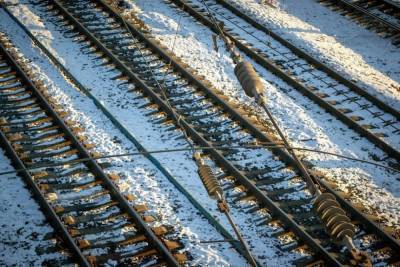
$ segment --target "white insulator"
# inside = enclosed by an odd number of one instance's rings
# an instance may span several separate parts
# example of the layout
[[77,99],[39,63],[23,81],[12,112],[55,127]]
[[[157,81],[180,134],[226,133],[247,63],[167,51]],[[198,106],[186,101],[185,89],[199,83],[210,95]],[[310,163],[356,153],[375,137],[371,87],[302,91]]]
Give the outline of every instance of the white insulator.
[[218,181],[211,169],[211,167],[207,165],[203,164],[199,165],[199,174],[202,181],[208,193],[211,197],[216,197],[219,195],[221,196],[223,192],[221,186],[220,186]]
[[343,243],[346,236],[350,238],[354,237],[355,231],[355,226],[351,222],[351,221],[333,195],[329,193],[323,193],[318,196],[313,205],[323,222],[326,227],[328,232],[335,242]]
[[257,97],[263,95],[264,86],[262,81],[250,62],[244,61],[240,61],[236,66],[234,70],[234,72],[241,85],[245,92],[249,97]]

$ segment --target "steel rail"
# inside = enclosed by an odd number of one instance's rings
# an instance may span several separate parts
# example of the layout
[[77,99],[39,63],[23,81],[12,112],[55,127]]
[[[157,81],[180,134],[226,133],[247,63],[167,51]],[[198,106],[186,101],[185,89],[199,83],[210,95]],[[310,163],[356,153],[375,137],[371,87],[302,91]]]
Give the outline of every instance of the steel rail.
[[[258,197],[261,202],[266,204],[270,208],[274,214],[281,217],[282,221],[290,228],[297,232],[298,236],[304,240],[309,241],[308,245],[319,253],[326,261],[336,265],[342,265],[315,240],[306,233],[303,228],[299,225],[267,196],[261,191],[244,175],[229,162],[224,156],[214,149],[213,154],[217,161],[223,164],[225,168],[238,175],[238,179],[242,181],[250,191],[251,191]],[[226,102],[217,96],[217,94],[208,88],[200,81],[195,78],[182,66],[167,54],[163,49],[159,47],[131,24],[126,22],[134,34],[137,34],[136,38],[140,39],[149,47],[153,50],[158,51],[160,56],[168,60],[179,71],[183,68],[182,75],[186,77],[193,77],[190,81],[197,86],[235,119],[258,138],[264,141],[270,142],[273,140],[256,127],[251,124],[249,120],[245,118],[240,114]],[[160,96],[140,78],[123,62],[106,47],[84,26],[56,0],[54,2],[58,9],[62,11],[63,15],[71,21],[77,30],[88,37],[91,42],[96,45],[99,50],[112,60],[113,63],[146,94],[170,116],[172,115],[172,111]],[[350,204],[336,192],[330,189],[340,202],[346,202],[349,208],[348,211],[355,217],[359,217],[364,222],[374,229],[374,232],[396,250],[400,247],[396,240],[395,240],[382,230],[378,226]],[[206,146],[211,146],[194,127],[183,118],[181,118],[182,124],[196,141]],[[286,164],[293,166],[293,160],[283,149],[276,148],[272,150],[286,162]],[[112,8],[102,1],[99,1],[103,7],[119,20],[124,20]],[[328,187],[326,183],[323,184]]]
[[[217,151],[215,149],[211,149],[211,154],[215,156],[217,160],[222,160],[222,164],[230,171],[232,171],[235,176],[238,175],[238,179],[247,186],[249,187],[250,191],[256,195],[261,201],[264,204],[275,214],[301,238],[306,241],[309,246],[328,262],[333,266],[341,266],[341,264],[324,248],[315,240],[300,226],[291,218],[267,196],[259,190],[256,186]],[[134,73],[108,49],[93,35],[71,14],[60,4],[58,0],[54,0],[55,5],[61,10],[62,10],[64,15],[74,22],[78,29],[89,37],[91,41],[97,45],[106,55],[112,59],[114,64],[115,64],[127,75],[159,105],[169,116],[173,116],[174,112],[169,107],[167,103],[158,95],[142,80]],[[191,136],[198,142],[205,146],[212,147],[184,118],[180,119],[182,125]],[[123,18],[113,11],[113,9],[101,0],[99,2],[103,4],[108,10],[112,11],[115,16],[122,20]],[[134,31],[139,33],[132,25],[128,24]],[[141,37],[148,40],[145,36],[140,33]],[[281,150],[289,158],[291,157],[285,152]],[[235,112],[237,117],[243,117]],[[197,80],[193,77],[192,79],[193,82]],[[234,112],[232,108],[230,109]]]
[[[231,39],[239,49],[243,51],[247,55],[269,71],[276,75],[287,83],[295,88],[308,97],[317,104],[333,115],[359,134],[365,137],[370,141],[395,159],[400,160],[400,152],[389,144],[371,132],[363,127],[330,104],[296,79],[273,63],[273,62],[259,54],[251,48],[243,43],[228,32],[224,31],[225,36]],[[183,0],[171,0],[178,8],[183,10],[211,29],[214,32],[218,34],[219,32],[214,23],[194,9]]]
[[382,0],[384,3],[392,7],[392,8],[399,9],[400,11],[400,3],[395,2],[392,0]]
[[311,63],[326,73],[330,76],[349,88],[353,91],[371,102],[384,111],[391,114],[400,120],[400,111],[399,111],[382,101],[359,86],[355,83],[348,79],[338,72],[324,63],[290,42],[285,39],[266,26],[258,22],[254,19],[227,1],[225,0],[216,0],[219,4],[223,6],[250,24],[254,27],[262,31],[266,34],[270,36],[302,58]]
[[[385,32],[389,35],[382,37],[388,37],[393,38],[393,44],[398,47],[400,43],[400,24],[389,21],[379,16],[374,14],[367,9],[366,9],[361,6],[356,2],[347,0],[318,0],[319,2],[326,3],[330,7],[334,8],[334,6],[339,6],[341,9],[349,11],[351,13],[361,14],[364,18],[368,18],[371,23],[375,23],[375,25],[379,25],[389,30]],[[372,0],[379,5],[384,5],[397,11],[397,13],[400,9],[400,5],[390,0]],[[379,31],[380,26],[375,26],[379,30],[374,30],[379,34],[384,31]],[[362,20],[361,23],[362,25],[365,24]],[[357,17],[355,17],[356,21],[357,23]],[[371,28],[374,28],[373,24]],[[346,14],[343,15],[346,16]]]
[[[372,13],[366,9],[358,5],[357,6],[357,2],[352,2],[348,0],[339,0],[339,2],[347,7],[351,8],[357,11],[358,12],[362,13],[365,15],[370,17],[380,23],[383,24],[388,27],[397,32],[396,34],[399,34],[400,32],[400,25],[392,23],[384,19],[383,19],[376,15]],[[386,3],[389,4],[389,2]]]
[[[363,214],[354,207],[346,200],[339,194],[334,190],[323,180],[316,177],[326,188],[330,193],[334,194],[340,203],[356,217],[366,225],[369,229],[373,229],[377,232],[379,236],[388,242],[393,245],[394,248],[400,249],[400,242],[391,236],[386,233],[373,222],[369,219]],[[252,124],[250,123],[246,123],[246,120],[244,118],[244,126],[257,136],[257,137],[264,141],[273,142],[273,140],[263,133]],[[284,150],[280,149],[273,150],[279,154],[289,165],[296,166],[293,162],[291,157]],[[221,103],[225,103],[225,105],[230,106],[224,101],[220,99]],[[235,118],[239,119],[240,115]],[[217,94],[214,96],[218,98]],[[176,65],[180,65],[177,62]],[[177,1],[173,0],[171,1]]]
[[[226,166],[229,171],[250,189],[250,191],[258,197],[262,203],[270,209],[292,229],[295,233],[309,244],[311,248],[321,254],[333,266],[341,266],[341,264],[324,248],[315,240],[279,207],[267,196],[263,193],[246,177],[218,152],[214,149],[208,151]],[[93,35],[71,14],[60,4],[58,0],[54,0],[54,2],[63,12],[79,29],[89,37],[91,41],[97,45],[107,56],[111,58],[116,65],[127,75],[159,105],[169,116],[173,116],[174,112],[169,107],[167,103],[158,95],[143,81],[134,73],[108,49]],[[205,146],[210,147],[212,146],[182,117],[180,121],[182,125],[195,140]],[[124,19],[114,12],[112,8],[101,0],[100,1],[104,6],[104,7],[113,13],[120,20]],[[128,25],[135,33],[139,33],[129,23]],[[243,117],[235,112],[238,119]],[[281,151],[289,158],[291,157],[282,150]],[[147,39],[144,35],[140,36]],[[190,80],[195,81],[194,77]],[[270,141],[268,138],[266,141]]]
[[[68,230],[64,225],[50,204],[47,202],[45,197],[37,185],[29,171],[22,171],[20,173],[25,182],[33,193],[38,202],[42,208],[46,217],[57,232],[59,232],[63,240],[71,251],[75,258],[81,266],[90,266],[86,258],[76,244],[73,239]],[[8,52],[3,45],[0,43],[1,54],[6,56],[6,59],[16,71],[18,76],[22,78],[23,83],[33,90],[32,91],[41,101],[45,105],[44,98],[35,86],[25,74],[18,64]],[[4,134],[0,129],[0,142],[11,159],[16,168],[20,169],[26,167]]]
[[[50,224],[55,230],[55,232],[60,234],[60,236],[67,247],[71,251],[72,255],[72,259],[75,259],[82,266],[90,266],[86,258],[76,244],[68,231],[50,204],[46,201],[45,197],[40,190],[29,171],[22,171],[18,174],[22,176],[22,177],[37,201],[42,209],[45,216],[48,220]],[[6,153],[10,158],[15,167],[21,169],[25,167],[24,163],[20,159],[17,153],[7,139],[2,131],[0,131],[0,142]]]
[[[252,123],[233,108],[230,104],[219,97],[214,91],[210,89],[202,82],[195,77],[183,66],[179,63],[153,41],[146,37],[141,31],[137,29],[129,22],[125,21],[126,25],[136,34],[138,38],[145,42],[150,47],[159,53],[163,58],[169,62],[187,78],[197,86],[217,103],[221,105],[226,110],[236,119],[240,121],[242,125],[262,141],[272,143],[277,143],[274,138],[269,136],[264,133]],[[330,193],[334,194],[340,203],[358,219],[364,223],[369,229],[374,229],[380,237],[397,249],[400,250],[400,242],[385,232],[352,205],[343,197],[334,190],[324,181],[317,177],[316,177],[325,187]],[[273,151],[283,159],[285,163],[297,168],[297,165],[293,158],[283,149],[278,147],[271,149]],[[106,8],[110,12],[121,21],[125,20],[107,4],[103,0],[99,0]]]
[[244,256],[244,251],[238,243],[225,227],[220,224],[196,199],[192,194],[190,194],[178,180],[173,176],[171,172],[162,165],[160,161],[149,152],[140,142],[136,137],[132,135],[128,129],[107,109],[100,100],[96,97],[53,55],[17,18],[9,11],[7,7],[3,7],[6,12],[23,30],[46,56],[49,58],[52,63],[58,67],[63,74],[75,84],[77,88],[86,94],[95,104],[111,121],[124,135],[129,140],[136,146],[138,150],[142,152],[141,154],[150,160],[168,179],[181,193],[187,197],[187,198],[217,230],[226,240],[235,240],[232,244],[238,252]]
[[[162,256],[164,260],[170,264],[170,266],[180,266],[173,255],[155,234],[149,226],[144,221],[139,213],[133,208],[122,194],[121,194],[116,186],[109,177],[105,174],[100,166],[96,161],[92,159],[91,155],[74,134],[59,116],[49,103],[35,86],[19,67],[18,70],[25,83],[31,88],[33,93],[39,100],[41,104],[48,113],[49,116],[53,118],[55,122],[60,128],[67,138],[71,141],[73,146],[77,149],[78,155],[84,158],[91,158],[86,163],[88,168],[92,171],[95,176],[102,180],[104,188],[108,189],[109,193],[118,203],[122,210],[124,210],[133,220],[137,228],[141,230],[147,238],[150,243],[157,249]],[[12,61],[14,66],[18,66],[16,62]],[[84,256],[80,252],[79,257]],[[3,46],[0,47],[4,50]],[[18,167],[24,167],[23,165]],[[71,247],[75,250],[75,247]],[[52,211],[55,215],[54,210]],[[37,188],[33,190],[39,189]],[[67,239],[68,243],[69,239]]]

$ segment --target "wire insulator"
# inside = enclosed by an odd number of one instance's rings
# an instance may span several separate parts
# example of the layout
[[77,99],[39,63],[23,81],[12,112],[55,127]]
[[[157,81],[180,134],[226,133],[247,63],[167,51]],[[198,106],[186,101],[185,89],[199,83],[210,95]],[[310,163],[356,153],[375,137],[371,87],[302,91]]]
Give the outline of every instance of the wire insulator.
[[344,239],[346,236],[350,238],[354,237],[355,231],[355,226],[351,222],[350,218],[346,215],[345,211],[341,208],[339,203],[336,200],[333,194],[327,193],[321,193],[316,199],[313,205],[326,227],[328,232],[331,236],[335,243],[336,242],[342,244],[344,243]]
[[249,97],[253,97],[263,95],[263,91],[264,87],[263,83],[250,62],[244,61],[240,61],[236,66],[234,70],[234,72],[245,92]]
[[209,195],[216,198],[218,197],[218,193],[221,197],[223,192],[221,187],[217,179],[212,171],[210,166],[204,164],[200,164],[199,167],[199,174],[202,181]]

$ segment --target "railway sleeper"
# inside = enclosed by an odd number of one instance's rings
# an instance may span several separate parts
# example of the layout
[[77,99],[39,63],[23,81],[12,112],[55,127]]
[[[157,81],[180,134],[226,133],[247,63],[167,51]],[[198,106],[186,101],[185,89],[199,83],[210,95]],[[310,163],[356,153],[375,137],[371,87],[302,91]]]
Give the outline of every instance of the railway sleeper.
[[[48,143],[41,145],[26,145],[14,144],[13,146],[16,151],[22,151],[31,157],[31,155],[39,154],[40,152],[45,153],[45,151],[54,151],[66,148],[67,147],[71,147],[72,143],[72,142],[68,140],[68,141],[62,139],[60,140],[54,140],[54,142]],[[29,154],[29,152],[34,152],[33,154]]]
[[248,194],[246,193],[248,192],[239,192],[241,193],[237,193],[237,195],[231,195],[230,198],[232,198],[232,202],[236,203],[239,202],[247,202],[256,201],[256,197],[254,195]]
[[85,249],[89,249],[94,250],[92,249],[107,248],[114,248],[132,245],[134,245],[142,247],[147,247],[146,237],[143,235],[138,233],[135,235],[127,235],[126,234],[125,239],[119,240],[113,240],[110,237],[111,240],[101,240],[91,241],[84,239],[79,239],[79,247]]
[[115,24],[114,25],[110,24],[106,24],[108,25],[106,26],[99,27],[101,26],[95,27],[90,26],[87,24],[91,22],[89,21],[87,22],[85,22],[85,26],[89,28],[88,29],[94,33],[98,33],[103,35],[101,36],[116,35],[121,34],[125,34],[128,32],[122,30],[119,25]]
[[20,84],[18,85],[14,85],[2,86],[0,89],[3,91],[15,91],[25,89],[25,86]]
[[[32,110],[36,109],[40,107],[40,104],[34,101],[29,101],[26,103],[21,104],[23,105],[11,105],[5,106],[1,109],[5,111],[5,112],[0,112],[1,115],[5,114],[9,111],[21,111]],[[5,124],[6,124],[6,122],[2,123]],[[5,117],[4,120],[6,120]],[[5,116],[7,115],[3,115]],[[1,117],[0,119],[1,121]]]
[[254,214],[260,211],[264,210],[264,208],[260,206],[256,203],[254,205],[250,205],[245,211],[246,214]]
[[[63,172],[59,170],[58,172],[54,171],[33,171],[32,174],[33,179],[39,181],[47,181],[52,179],[58,182],[64,178],[70,181],[71,177],[73,177],[76,179],[83,177],[89,178],[91,179],[89,170],[85,167],[81,167],[81,164],[79,167]],[[81,177],[76,177],[79,176]]]
[[199,106],[186,107],[182,107],[178,108],[178,112],[186,114],[190,114],[192,112],[197,112],[207,109],[212,108],[212,105],[210,104],[205,107]]
[[90,60],[95,61],[102,60],[104,57],[105,59],[105,54],[104,54],[100,52],[96,52],[96,55],[98,55]]
[[39,108],[37,108],[32,110],[12,111],[5,112],[1,115],[9,117],[9,120],[13,121],[17,120],[21,120],[25,117],[29,117],[31,118],[36,116],[45,115],[45,111]]
[[25,134],[17,133],[10,134],[9,137],[10,142],[14,142],[27,143],[33,146],[37,145],[41,143],[44,143],[56,140],[65,140],[65,134],[61,132],[57,131],[54,131],[50,132],[40,132],[33,136],[29,136]]
[[61,217],[65,224],[71,227],[77,227],[80,225],[89,223],[94,225],[103,223],[109,221],[120,220],[124,220],[130,217],[127,215],[129,214],[121,212],[117,207],[113,206],[112,207],[108,207],[100,214],[85,214],[79,215],[79,214],[74,216],[72,215],[65,215]]
[[281,200],[277,203],[282,209],[297,208],[301,206],[310,204],[312,201],[312,199],[311,198],[305,199],[283,199]]
[[[5,73],[0,74],[0,82],[1,84],[5,82],[16,81],[17,81],[17,79],[16,72],[14,71],[10,71]],[[2,88],[1,90],[3,90]]]
[[46,190],[46,191],[51,190],[73,190],[75,189],[80,190],[88,188],[103,183],[99,180],[90,180],[88,181],[84,181],[64,183],[40,183],[39,186],[43,191]]
[[54,211],[61,216],[68,213],[77,212],[81,213],[82,212],[93,212],[100,211],[106,208],[110,208],[111,207],[116,206],[119,204],[115,201],[109,200],[108,201],[97,203],[92,203],[74,204],[69,206],[59,205],[54,206]]
[[97,225],[92,227],[78,228],[70,228],[69,232],[70,232],[71,236],[76,237],[82,237],[86,235],[95,235],[99,233],[103,233],[122,230],[122,229],[127,228],[135,228],[136,226],[130,222],[124,221],[120,221],[116,222],[112,221],[111,223],[106,223]]
[[[8,94],[4,94],[0,95],[0,100],[3,102],[14,101],[18,98],[16,97],[30,97],[31,93],[32,92],[28,91],[21,87],[23,85],[16,83],[13,84],[2,86],[3,90],[10,90],[10,88],[12,88],[14,92]],[[17,88],[19,89],[23,89],[21,91],[15,92]]]
[[[93,256],[88,256],[89,260],[90,263],[94,265],[101,265],[105,264],[108,260],[112,260],[119,261],[126,260],[125,264],[136,265],[136,266],[143,265],[150,265],[153,261],[153,264],[156,264],[155,259],[151,260],[153,257],[154,259],[157,253],[157,250],[150,248],[145,248],[137,252],[131,253],[113,253],[105,255]],[[164,265],[160,263],[158,263],[162,266]]]
[[7,73],[5,74],[7,75],[1,75],[3,76],[0,80],[0,90],[3,91],[8,89],[3,88],[10,85],[14,85],[16,84],[21,85],[21,79],[15,75],[15,71],[11,71]]
[[325,262],[317,257],[310,257],[306,256],[301,258],[300,258],[294,261],[293,263],[298,267],[309,267],[320,266],[324,266]]
[[29,162],[29,164],[33,164],[32,162],[35,160],[39,161],[39,162],[47,159],[49,160],[55,158],[61,158],[70,157],[78,155],[78,150],[70,147],[65,147],[63,150],[59,149],[61,150],[51,152],[43,153],[29,153],[25,152],[19,153],[20,158],[24,161]]
[[110,201],[110,196],[108,190],[104,190],[101,186],[95,186],[95,187],[78,192],[70,191],[60,192],[62,191],[49,191],[45,193],[53,203],[53,205],[66,206],[70,204],[78,205],[79,204],[91,203],[94,201]]
[[[298,189],[304,189],[305,186],[304,185],[302,186],[296,186],[284,188],[268,190],[268,196],[270,196],[272,198],[277,198],[282,195],[293,193],[294,193],[301,190]],[[262,187],[261,189],[263,189]]]
[[19,127],[13,126],[15,127],[1,126],[0,124],[0,129],[6,134],[14,134],[18,133],[23,132],[27,134],[38,134],[50,132],[56,132],[60,130],[58,126],[53,124],[50,121],[46,123],[42,123],[38,125],[36,124],[32,124],[29,128],[28,125]]
[[280,178],[272,178],[274,179],[261,178],[256,180],[255,183],[258,187],[262,188],[264,186],[269,186],[277,184],[283,182],[288,181],[288,178],[286,177],[282,177]]
[[226,134],[231,133],[231,130],[227,128],[226,129],[213,131],[210,131],[210,129],[199,129],[203,136],[204,137],[208,139],[210,138],[214,138],[221,137],[221,136]]
[[257,179],[257,185],[265,185],[270,183],[270,181],[273,182],[280,182],[287,179],[280,180],[274,177],[268,176],[271,172],[276,172],[285,169],[285,167],[280,165],[272,166],[265,166],[261,168],[257,168],[253,169],[249,168],[242,168],[241,165],[236,166],[242,171],[245,172],[246,176],[250,178],[251,179]]

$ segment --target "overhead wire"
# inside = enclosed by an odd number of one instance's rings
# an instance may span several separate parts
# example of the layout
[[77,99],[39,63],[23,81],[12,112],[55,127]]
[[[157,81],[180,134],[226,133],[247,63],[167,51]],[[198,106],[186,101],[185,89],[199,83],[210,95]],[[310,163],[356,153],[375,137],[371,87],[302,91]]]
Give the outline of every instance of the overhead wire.
[[[165,82],[166,75],[170,68],[172,62],[170,61],[168,65],[167,69],[164,73],[162,83],[160,83],[156,76],[154,72],[142,51],[139,45],[134,44],[141,55],[141,56],[147,64],[145,64],[145,65],[147,69],[150,73],[153,79],[161,93],[162,96],[165,102],[172,114],[172,116],[176,123],[178,124],[182,131],[184,135],[186,140],[190,147],[194,147],[194,146],[190,140],[191,140],[188,135],[185,128],[181,125],[181,116],[175,111],[170,103],[169,99],[168,99],[166,91],[164,87],[166,85]],[[125,28],[132,37],[132,38],[136,40],[137,39],[132,31],[125,21],[126,20],[122,19],[123,24]],[[176,30],[173,44],[173,48],[175,45],[175,41],[177,37],[178,31],[180,28],[182,13],[178,21],[178,26]]]
[[[252,64],[243,60],[241,56],[237,56],[231,42],[226,42],[226,46],[231,52],[232,59],[236,65],[234,70],[235,74],[241,85],[243,90],[249,97],[253,97],[258,105],[263,108],[276,131],[283,142],[286,150],[291,156],[293,161],[306,183],[309,191],[314,195],[313,205],[325,227],[328,233],[334,241],[343,245],[348,249],[353,260],[358,263],[368,266],[373,266],[370,257],[367,253],[360,250],[353,244],[353,238],[356,232],[356,228],[347,215],[345,211],[336,200],[335,196],[327,191],[320,183],[316,177],[311,175],[309,171],[298,157],[281,129],[267,106],[267,99],[264,93],[265,88],[260,77],[255,70]],[[206,7],[207,11],[212,19],[211,20],[220,33],[224,41],[227,40],[219,26],[216,19],[205,1],[201,0]]]
[[[166,84],[165,80],[167,71],[164,73],[163,84],[160,84],[148,62],[147,62],[146,66],[157,86],[160,91],[163,98],[165,102],[172,114],[172,117],[181,129],[185,138],[192,150],[193,157],[198,165],[199,169],[199,174],[201,178],[204,173],[203,171],[205,167],[209,175],[213,176],[211,169],[204,162],[201,158],[200,153],[193,150],[194,146],[190,140],[189,136],[186,129],[181,122],[181,116],[173,108],[167,96],[165,88]],[[229,213],[229,209],[226,202],[221,189],[221,193],[219,196],[219,200],[218,204],[220,211],[224,213],[227,217],[244,250],[245,254],[244,255],[252,266],[256,266],[258,265],[251,254],[247,244],[244,240],[237,227],[233,222],[233,220]],[[127,24],[124,19],[122,19],[123,25],[128,31],[134,39],[136,39],[133,33],[130,28]],[[141,55],[144,60],[146,61],[145,57],[141,50],[140,46],[136,45],[137,49]],[[180,20],[175,34],[175,38],[177,37],[178,31],[180,27]],[[170,60],[167,70],[169,70],[172,62]],[[176,42],[173,42],[173,50]],[[202,179],[202,180],[204,184],[204,180]],[[221,208],[224,206],[226,208]]]
[[[96,160],[114,158],[120,158],[129,156],[142,155],[154,154],[169,153],[186,151],[190,151],[215,150],[248,149],[256,149],[277,148],[281,148],[285,146],[273,143],[270,144],[266,143],[261,143],[257,145],[251,144],[243,144],[236,146],[221,146],[199,147],[196,146],[192,147],[186,147],[171,149],[167,149],[146,151],[142,151],[126,153],[105,155],[93,157],[76,159],[67,161],[49,163],[43,164],[37,167],[16,169],[10,171],[0,172],[0,176],[9,174],[18,173],[24,171],[31,171],[39,169],[44,168],[74,164],[87,162],[92,160]],[[342,155],[330,152],[320,150],[304,148],[300,147],[290,147],[294,150],[305,151],[316,153],[324,154],[332,156],[338,157],[357,162],[373,165],[380,168],[385,169],[392,172],[400,173],[400,169],[393,168],[385,165],[370,161]]]
[[[164,74],[161,84],[158,81],[150,65],[139,46],[137,46],[139,52],[146,63],[145,65],[149,71],[161,92],[166,103],[172,112],[173,118],[182,129],[190,148],[193,153],[197,150],[216,149],[223,149],[246,148],[251,147],[241,146],[219,147],[215,146],[211,147],[194,147],[194,144],[191,142],[185,129],[180,122],[181,118],[172,107],[168,99],[165,88],[166,84],[166,76],[170,69],[173,61],[170,61]],[[329,152],[316,150],[312,149],[291,147],[284,136],[280,132],[279,126],[276,123],[266,107],[264,107],[267,113],[282,139],[284,143],[283,145],[275,145],[253,146],[252,148],[282,147],[286,148],[291,153],[295,160],[301,162],[293,152],[293,150],[300,150],[325,154],[349,159],[366,163],[370,163],[384,168],[391,169],[398,172],[398,170],[385,166],[363,160],[356,159],[349,157]],[[72,164],[96,159],[100,159],[133,155],[156,153],[163,153],[177,151],[190,150],[187,148],[175,149],[152,151],[147,151],[132,153],[119,154],[97,157],[92,157],[84,159],[73,160],[68,163],[65,162],[61,163],[55,163],[51,166],[56,166]],[[180,28],[181,16],[179,19],[172,46],[173,51],[178,32]],[[1,175],[23,171],[31,171],[30,167],[9,172],[0,172]],[[228,40],[227,38],[218,24],[215,18],[213,18],[215,25],[225,39]],[[135,39],[134,35],[126,23],[124,19],[122,19],[123,23],[128,31],[132,36]],[[43,165],[35,168],[37,169],[47,167]],[[202,0],[205,5],[209,11],[208,5]],[[213,17],[211,13],[209,14]]]
[[[290,149],[290,145],[287,139],[281,130],[279,126],[271,113],[266,105],[265,97],[263,97],[263,93],[256,90],[256,92],[250,92],[245,88],[245,84],[242,84],[246,92],[249,96],[256,97],[256,102],[264,109],[278,134],[284,143],[286,149],[292,157],[299,170],[302,174],[307,184],[309,190],[313,193],[319,194],[321,186],[317,180],[313,178],[294,152],[294,151]],[[254,78],[258,78],[256,74],[253,67],[246,63],[238,53],[234,51],[233,47],[221,28],[214,14],[208,5],[205,0],[201,0],[207,11],[210,17],[212,22],[219,32],[221,36],[230,50],[232,59],[236,65],[235,73],[240,81],[240,78],[244,79],[243,81],[250,85],[249,79],[245,76],[251,74],[247,72],[251,70],[254,74]]]

